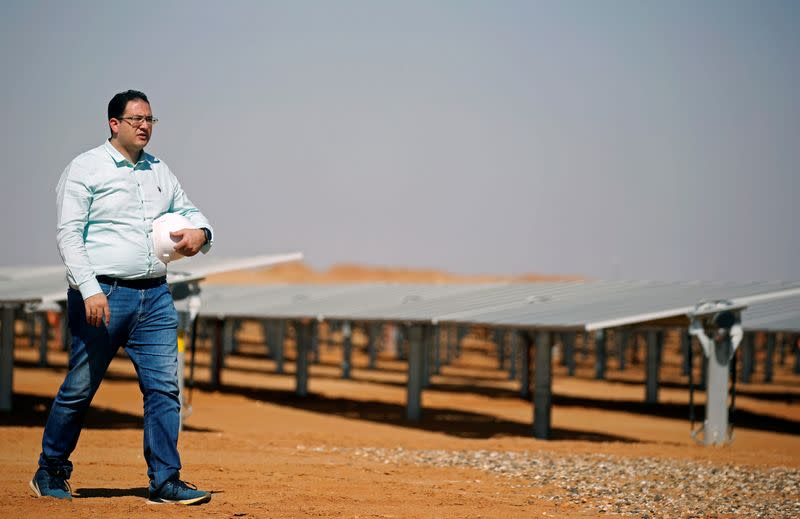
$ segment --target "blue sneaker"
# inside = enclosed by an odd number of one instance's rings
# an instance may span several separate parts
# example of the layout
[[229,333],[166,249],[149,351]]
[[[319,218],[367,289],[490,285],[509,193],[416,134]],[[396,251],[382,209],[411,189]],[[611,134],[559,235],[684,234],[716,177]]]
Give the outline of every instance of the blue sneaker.
[[151,483],[149,490],[149,497],[147,502],[150,504],[161,504],[165,503],[189,505],[197,505],[211,501],[211,493],[198,490],[194,485],[188,484],[178,479],[168,480],[159,490],[154,490]]
[[30,482],[29,486],[37,497],[52,497],[58,499],[72,500],[71,488],[64,474],[60,472],[52,473],[43,468],[39,468]]

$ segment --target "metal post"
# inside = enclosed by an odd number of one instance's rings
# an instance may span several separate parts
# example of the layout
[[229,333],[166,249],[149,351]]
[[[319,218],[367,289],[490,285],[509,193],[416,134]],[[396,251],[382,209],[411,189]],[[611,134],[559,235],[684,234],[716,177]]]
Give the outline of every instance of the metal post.
[[446,327],[446,332],[445,365],[450,365],[452,361],[454,354],[454,340],[456,333],[454,325]]
[[47,317],[47,313],[41,312],[37,314],[41,324],[39,340],[39,361],[38,363],[39,367],[46,367],[48,364],[48,350],[49,328],[49,323]]
[[276,364],[276,373],[281,374],[285,371],[285,345],[286,322],[282,320],[273,323],[273,335],[274,339],[273,343],[272,350]]
[[342,372],[342,379],[350,379],[351,374],[352,356],[351,325],[349,321],[342,322],[343,349]]
[[517,331],[512,331],[509,336],[510,346],[509,369],[509,380],[515,380],[517,376],[517,367],[519,352],[519,339]]
[[765,361],[764,382],[772,382],[773,378],[773,368],[776,340],[776,333],[768,333],[766,339],[766,354]]
[[37,343],[36,338],[36,319],[38,312],[32,312],[27,315],[26,323],[27,329],[29,336],[29,344],[30,348],[35,348]]
[[520,396],[524,399],[530,399],[531,395],[530,387],[531,363],[531,357],[532,339],[529,332],[519,332],[520,344]]
[[504,330],[497,328],[494,332],[494,337],[493,339],[496,347],[497,353],[498,365],[498,369],[503,370],[505,367],[506,356],[505,345],[505,337]]
[[421,326],[417,325],[413,325],[408,328],[409,351],[408,362],[407,393],[407,419],[411,421],[419,421],[421,418],[421,402],[422,382],[424,366],[423,345],[423,331]]
[[395,327],[396,360],[403,360],[407,359],[407,355],[405,343],[406,335],[406,331],[402,325],[398,324]]
[[535,380],[533,428],[534,437],[541,439],[548,439],[550,435],[552,396],[552,354],[550,346],[550,332],[539,331],[537,335],[536,346]]
[[369,339],[368,352],[369,356],[368,365],[368,369],[376,369],[378,346],[378,342],[381,328],[379,323],[369,323]]
[[730,339],[726,339],[718,342],[714,341],[711,347],[712,355],[708,363],[706,418],[704,426],[704,441],[705,445],[722,444],[728,440],[728,391],[730,372],[731,351],[732,347]]
[[441,329],[439,325],[435,325],[433,328],[433,369],[432,374],[439,375],[441,372]]
[[225,319],[223,326],[223,355],[226,356],[233,352],[234,350],[235,321],[232,319]]
[[618,366],[620,371],[625,370],[626,366],[626,355],[628,339],[628,331],[623,328],[619,328],[615,330],[615,337],[617,346]]
[[219,387],[221,383],[221,373],[224,362],[224,350],[223,337],[224,321],[221,319],[215,319],[215,329],[214,340],[212,343],[211,368],[211,378],[210,383],[211,387],[215,389]]
[[[316,364],[320,364],[320,358],[321,354],[320,349],[319,326],[314,326],[315,330],[312,334],[309,328],[310,338],[310,342],[308,346],[310,350],[311,354],[311,363]],[[330,334],[330,325],[327,332]]]
[[680,332],[681,343],[682,363],[682,374],[685,376],[689,375],[691,368],[691,359],[692,337],[688,332],[681,329]]
[[582,335],[583,340],[582,343],[581,354],[583,360],[586,360],[589,356],[589,350],[590,336],[589,332],[584,332]]
[[295,373],[296,377],[296,384],[295,395],[302,397],[308,396],[308,379],[309,357],[309,352],[312,346],[313,324],[309,322],[297,322],[295,326],[296,334],[296,369]]
[[790,345],[793,350],[795,354],[795,358],[794,371],[795,374],[800,374],[800,348],[797,343],[798,341],[798,336],[792,334]]
[[11,411],[12,407],[13,367],[14,327],[14,306],[1,306],[0,311],[2,314],[1,322],[2,328],[0,331],[0,411]]
[[754,371],[754,357],[755,343],[753,333],[745,333],[741,346],[742,352],[742,367],[740,377],[740,381],[743,383],[750,383],[753,371]]
[[423,327],[423,339],[422,343],[423,347],[423,372],[422,385],[423,389],[428,388],[430,384],[432,358],[433,328],[430,324]]
[[595,378],[602,381],[605,377],[606,359],[606,334],[604,330],[600,329],[595,331],[595,347],[596,353]]
[[782,333],[780,342],[778,348],[778,365],[783,368],[786,364],[786,349],[788,346],[789,335],[785,333]]
[[566,363],[568,376],[574,376],[576,368],[575,350],[576,334],[575,332],[566,332],[562,334],[562,339],[564,343],[564,348],[566,359]]
[[648,330],[647,335],[646,366],[646,390],[645,401],[649,404],[654,404],[658,402],[658,398],[659,382],[658,378],[659,374],[659,365],[660,361],[659,356],[660,347],[659,342],[659,333],[655,330]]

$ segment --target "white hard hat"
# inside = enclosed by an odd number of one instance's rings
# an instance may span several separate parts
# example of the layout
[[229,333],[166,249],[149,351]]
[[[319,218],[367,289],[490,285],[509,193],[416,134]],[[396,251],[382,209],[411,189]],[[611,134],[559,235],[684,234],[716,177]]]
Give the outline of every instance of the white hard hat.
[[152,237],[154,253],[165,264],[185,257],[174,249],[175,244],[180,240],[177,238],[172,238],[169,233],[188,228],[194,229],[195,228],[188,218],[176,213],[166,213],[153,221],[153,228]]

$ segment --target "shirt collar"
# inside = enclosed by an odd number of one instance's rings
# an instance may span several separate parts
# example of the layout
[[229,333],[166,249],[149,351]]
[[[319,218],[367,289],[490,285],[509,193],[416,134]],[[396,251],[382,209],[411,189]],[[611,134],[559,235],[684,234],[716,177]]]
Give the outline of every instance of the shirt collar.
[[143,150],[138,163],[134,165],[126,158],[110,143],[110,138],[105,142],[104,146],[117,167],[132,167],[135,169],[151,169],[151,165],[160,162],[157,158],[149,154]]

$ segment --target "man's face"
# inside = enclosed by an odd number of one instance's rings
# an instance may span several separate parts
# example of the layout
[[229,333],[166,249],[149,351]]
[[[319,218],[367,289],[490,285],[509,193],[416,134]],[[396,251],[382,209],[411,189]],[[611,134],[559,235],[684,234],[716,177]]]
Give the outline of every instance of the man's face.
[[153,127],[152,123],[143,120],[140,124],[129,118],[136,117],[147,117],[152,118],[152,112],[149,103],[139,99],[128,101],[124,112],[120,119],[112,118],[109,123],[112,130],[116,135],[118,142],[127,149],[138,150],[142,150],[147,144],[151,137]]

